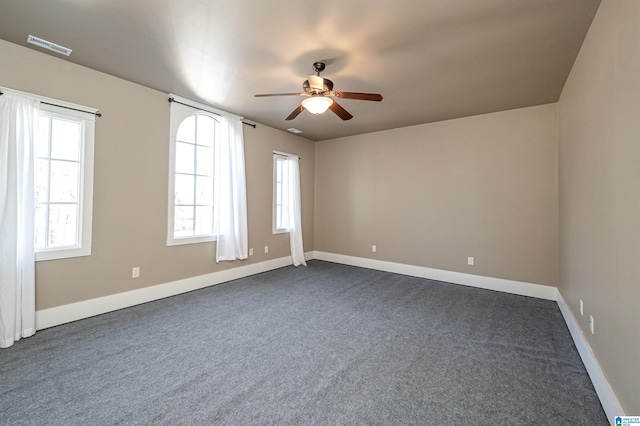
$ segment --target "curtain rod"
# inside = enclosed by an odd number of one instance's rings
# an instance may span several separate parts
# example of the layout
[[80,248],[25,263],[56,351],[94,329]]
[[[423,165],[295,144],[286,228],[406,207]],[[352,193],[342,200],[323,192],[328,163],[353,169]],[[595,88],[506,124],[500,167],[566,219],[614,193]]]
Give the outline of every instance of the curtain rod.
[[300,156],[299,155],[291,154],[285,152],[274,150],[273,149],[273,154],[282,155],[282,156],[291,157],[297,157],[299,160],[300,158]]
[[[201,110],[208,112],[217,116],[222,116],[221,114],[216,112],[197,107],[179,101],[174,99],[173,97],[169,97],[168,99],[169,103],[170,103],[174,102],[194,109]],[[244,121],[240,121],[244,124],[256,128],[257,125],[253,123],[249,123]]]
[[[76,111],[90,114],[94,115],[98,117],[102,117],[102,115],[99,111],[93,112],[74,108],[62,105],[40,101],[40,103],[47,105],[58,107],[62,108]],[[0,92],[0,96],[4,95],[4,94],[1,90]]]

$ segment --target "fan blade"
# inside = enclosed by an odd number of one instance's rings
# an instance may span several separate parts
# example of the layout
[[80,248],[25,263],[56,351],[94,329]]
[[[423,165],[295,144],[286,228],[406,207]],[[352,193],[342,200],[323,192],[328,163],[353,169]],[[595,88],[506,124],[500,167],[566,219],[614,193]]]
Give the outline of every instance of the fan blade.
[[364,100],[373,101],[380,101],[384,98],[379,94],[368,93],[352,92],[347,92],[337,91],[339,98],[350,99]]
[[303,93],[296,92],[294,93],[283,93],[263,94],[257,94],[253,96],[255,97],[261,97],[280,96],[303,96],[307,94]]
[[354,117],[336,102],[334,101],[329,108],[329,109],[337,115],[343,120],[349,120]]
[[294,111],[292,111],[290,115],[285,118],[285,120],[291,120],[297,117],[304,109],[304,108],[301,103]]

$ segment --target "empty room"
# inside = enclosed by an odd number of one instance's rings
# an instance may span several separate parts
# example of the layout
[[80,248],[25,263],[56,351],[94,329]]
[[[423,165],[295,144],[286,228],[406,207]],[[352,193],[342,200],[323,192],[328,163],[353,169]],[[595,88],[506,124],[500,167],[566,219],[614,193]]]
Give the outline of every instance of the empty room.
[[640,425],[640,166],[640,0],[280,0],[0,1],[0,425],[166,424],[491,425]]

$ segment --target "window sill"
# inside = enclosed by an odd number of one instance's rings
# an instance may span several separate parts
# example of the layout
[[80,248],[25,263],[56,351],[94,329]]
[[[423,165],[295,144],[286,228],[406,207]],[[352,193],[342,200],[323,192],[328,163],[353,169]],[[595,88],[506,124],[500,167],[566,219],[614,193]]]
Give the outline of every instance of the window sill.
[[167,246],[173,246],[182,245],[195,244],[209,242],[216,241],[216,236],[213,235],[209,236],[195,237],[173,238],[169,238],[167,241]]
[[91,255],[91,248],[89,247],[87,248],[78,248],[64,249],[52,250],[40,251],[35,253],[35,262],[43,261],[56,260],[68,258],[80,257],[87,256]]

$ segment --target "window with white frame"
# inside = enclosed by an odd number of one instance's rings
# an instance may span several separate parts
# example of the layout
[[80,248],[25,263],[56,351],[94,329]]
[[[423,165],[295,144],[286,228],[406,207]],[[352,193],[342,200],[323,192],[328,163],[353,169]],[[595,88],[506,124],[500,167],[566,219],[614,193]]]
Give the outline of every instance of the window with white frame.
[[92,206],[93,192],[93,159],[95,130],[94,115],[59,107],[41,104],[39,116],[35,166],[35,195],[36,199],[35,224],[35,240],[36,260],[48,260],[89,255],[91,254]]
[[170,197],[168,233],[167,245],[175,245],[211,241],[215,240],[216,228],[216,219],[214,214],[215,192],[215,176],[216,142],[219,138],[219,119],[213,114],[178,105],[172,105],[171,156],[169,189]]
[[283,153],[273,153],[273,170],[274,174],[273,183],[273,233],[280,233],[289,232],[289,216],[290,212],[289,203],[289,190],[290,182],[288,162],[288,155]]

